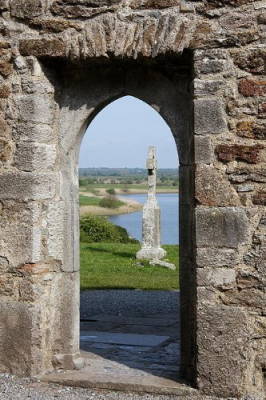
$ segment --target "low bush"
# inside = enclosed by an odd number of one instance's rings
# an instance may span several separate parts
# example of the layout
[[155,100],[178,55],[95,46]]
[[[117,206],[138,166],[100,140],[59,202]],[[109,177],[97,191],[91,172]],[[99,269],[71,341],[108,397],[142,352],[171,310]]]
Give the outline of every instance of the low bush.
[[99,206],[106,208],[116,209],[125,204],[126,203],[124,203],[116,198],[116,197],[111,195],[106,197],[105,197],[99,201]]
[[109,188],[111,189],[107,189],[106,192],[110,195],[115,195],[116,193],[114,188]]
[[80,220],[80,241],[84,243],[102,242],[109,243],[138,243],[137,239],[132,239],[128,234],[126,229],[116,225],[109,221],[107,217],[92,216],[88,216]]

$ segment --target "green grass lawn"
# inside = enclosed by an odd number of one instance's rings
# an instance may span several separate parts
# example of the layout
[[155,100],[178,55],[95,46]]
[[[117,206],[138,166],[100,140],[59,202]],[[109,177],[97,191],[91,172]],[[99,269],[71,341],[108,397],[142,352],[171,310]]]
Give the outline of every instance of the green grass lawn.
[[99,200],[100,202],[101,198],[95,197],[90,197],[82,195],[79,195],[79,204],[82,205],[89,205],[87,206],[95,205],[99,205]]
[[179,245],[166,245],[162,247],[167,251],[167,259],[176,265],[177,269],[173,271],[162,267],[151,267],[153,266],[142,267],[137,265],[136,253],[140,248],[140,244],[103,243],[81,243],[80,248],[81,276],[81,290],[92,289],[131,289],[154,290],[174,290],[179,288],[179,272],[178,263]]

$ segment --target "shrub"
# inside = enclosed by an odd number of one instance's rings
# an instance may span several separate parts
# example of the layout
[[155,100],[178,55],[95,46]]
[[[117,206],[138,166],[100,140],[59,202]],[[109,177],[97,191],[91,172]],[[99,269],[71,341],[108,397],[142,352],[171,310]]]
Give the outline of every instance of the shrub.
[[106,192],[110,195],[115,195],[116,193],[114,188],[109,188],[111,189],[107,189]]
[[90,243],[94,242],[129,243],[138,243],[137,239],[132,239],[128,234],[126,229],[116,225],[109,221],[107,217],[92,216],[88,216],[80,220],[80,242]]
[[118,208],[123,205],[125,204],[114,196],[109,195],[111,196],[109,196],[104,198],[100,200],[99,205],[102,207],[106,208],[110,208],[114,209]]

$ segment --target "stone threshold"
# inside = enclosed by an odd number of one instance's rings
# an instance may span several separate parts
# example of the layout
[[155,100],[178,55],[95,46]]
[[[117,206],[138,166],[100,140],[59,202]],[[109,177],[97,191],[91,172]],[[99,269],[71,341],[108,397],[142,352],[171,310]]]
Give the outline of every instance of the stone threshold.
[[109,374],[94,373],[92,368],[91,370],[58,372],[43,376],[40,380],[50,383],[55,383],[66,386],[87,388],[94,389],[104,389],[127,392],[146,393],[164,395],[187,396],[195,396],[199,393],[197,390],[190,387],[181,381],[179,383],[172,380],[161,377],[152,376],[150,375],[141,377],[139,376],[132,377],[120,376]]

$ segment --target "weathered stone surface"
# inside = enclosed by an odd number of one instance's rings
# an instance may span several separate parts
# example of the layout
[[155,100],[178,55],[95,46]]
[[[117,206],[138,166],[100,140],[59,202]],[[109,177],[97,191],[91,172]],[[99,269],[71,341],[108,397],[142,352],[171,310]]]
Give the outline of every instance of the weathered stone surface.
[[208,8],[221,7],[229,5],[235,7],[239,7],[243,5],[248,4],[253,2],[253,0],[206,0],[205,3]]
[[1,85],[0,83],[0,98],[8,98],[10,96],[11,92],[11,90],[10,85],[6,84]]
[[255,124],[254,121],[241,121],[237,123],[237,132],[236,132],[238,136],[248,138],[261,140],[265,140],[266,138],[266,129],[264,124]]
[[263,190],[258,190],[255,194],[253,198],[253,203],[257,205],[264,205],[265,207],[266,203],[266,190],[261,189]]
[[242,183],[247,181],[258,182],[266,182],[266,170],[264,169],[255,169],[251,170],[243,168],[236,168],[236,169],[230,172],[229,173],[229,178],[232,182],[237,183]]
[[18,18],[30,18],[38,16],[42,13],[42,4],[41,0],[22,0],[24,1],[18,0],[12,0],[10,3],[11,8],[10,9],[11,15]]
[[20,112],[20,120],[27,122],[39,122],[45,124],[52,124],[54,120],[55,103],[47,96],[43,95],[32,94],[34,95],[20,95],[15,98],[16,103]]
[[37,204],[25,204],[19,201],[18,202],[12,201],[2,201],[2,210],[0,218],[0,235],[5,239],[1,246],[1,255],[5,257],[9,262],[10,267],[16,267],[25,262],[32,263],[38,262],[40,260],[41,252],[41,232],[37,224],[38,219],[40,216],[40,211]]
[[32,93],[46,94],[47,93],[54,93],[54,88],[48,80],[40,80],[39,77],[30,77],[26,76],[21,78],[21,85],[24,92],[29,94]]
[[195,52],[195,70],[197,74],[215,74],[223,72],[224,70],[228,68],[228,62],[227,53],[224,51],[219,49],[215,49],[213,50],[208,50],[202,51],[200,50]]
[[198,269],[197,272],[197,283],[199,286],[210,287],[220,288],[224,290],[226,290],[232,288],[237,285],[236,284],[236,274],[235,270],[226,268],[206,268],[202,269]]
[[218,208],[211,208],[207,209],[203,208],[198,208],[196,211],[196,240],[197,246],[210,247],[221,247],[236,248],[240,245],[247,243],[248,235],[248,219],[244,210],[240,208],[232,207],[222,207]]
[[[46,143],[50,141],[54,138],[54,133],[52,128],[48,125],[44,124],[40,124],[40,123],[36,125],[34,123],[28,122],[25,121],[24,123],[20,123],[13,127],[13,135],[15,139],[15,140],[22,141],[38,142],[42,143]],[[0,126],[1,128],[1,124],[0,122]],[[0,127],[0,131],[1,133],[1,129]]]
[[32,325],[31,314],[31,309],[28,304],[20,302],[6,301],[2,300],[0,306],[0,316],[1,320],[0,339],[1,346],[0,357],[1,372],[10,372],[21,376],[30,375],[30,366],[31,360],[30,356],[32,343],[31,345],[32,334],[31,329]]
[[51,203],[48,208],[47,215],[47,233],[48,237],[47,240],[48,248],[48,252],[49,256],[59,260],[63,261],[64,249],[64,202],[60,201],[55,202],[57,203]]
[[51,19],[43,18],[35,18],[30,21],[30,26],[37,28],[40,28],[42,31],[47,32],[56,33],[63,32],[67,29],[69,28],[73,28],[77,30],[77,31],[81,31],[82,29],[81,25],[72,21],[67,20],[63,19],[53,18],[55,19],[49,18]]
[[1,62],[0,65],[0,75],[2,75],[4,77],[8,77],[13,71],[13,65],[9,63],[5,62]]
[[265,61],[266,53],[265,49],[253,49],[246,51],[248,50],[233,53],[233,58],[235,63],[239,68],[251,73],[258,74],[265,74],[266,70],[265,65]]
[[223,115],[223,110],[221,101],[218,99],[206,100],[194,100],[194,108],[195,130],[195,134],[211,134],[220,133],[226,130],[227,126],[226,121]]
[[235,161],[243,161],[252,164],[256,164],[260,162],[261,154],[261,149],[263,149],[263,146],[259,144],[253,146],[249,146],[234,144],[235,145],[219,144],[215,150],[220,160],[226,162]]
[[96,15],[103,12],[114,11],[117,7],[121,0],[86,0],[64,1],[60,0],[58,1],[54,1],[51,7],[51,12],[56,15],[63,16],[69,18],[92,17],[90,16]]
[[201,267],[231,267],[237,264],[238,260],[238,255],[237,251],[230,249],[223,249],[217,248],[213,249],[209,248],[198,248],[197,250],[196,261],[198,266]]
[[196,169],[196,176],[195,197],[200,204],[211,206],[233,206],[238,205],[239,201],[238,197],[233,187],[229,183],[227,178],[214,168],[209,166],[198,165]]
[[[246,312],[237,307],[213,306],[204,305],[199,312],[198,330],[199,328],[199,342],[200,346],[198,355],[199,359],[199,370],[198,383],[201,390],[206,393],[210,393],[219,397],[239,397],[244,394],[243,376],[247,373],[250,363],[248,352],[250,341],[250,326]],[[234,343],[238,343],[237,347]],[[226,354],[230,354],[229,358]]]
[[[6,199],[29,200],[50,199],[55,196],[56,182],[56,178],[55,174],[51,173],[42,173],[38,174],[26,173],[23,172],[19,173],[8,173],[2,174],[0,182],[0,199]],[[12,182],[12,185],[9,183]]]
[[12,149],[10,144],[7,140],[3,139],[0,139],[0,161],[4,162],[8,161],[11,155]]
[[266,81],[252,80],[245,79],[241,80],[238,86],[239,93],[246,97],[253,96],[261,96],[266,95]]
[[194,83],[194,90],[195,96],[203,96],[216,95],[219,90],[224,88],[225,85],[223,80],[196,80],[195,78]]
[[19,45],[20,49],[20,53],[24,56],[28,56],[30,55],[38,57],[50,57],[54,58],[63,57],[66,55],[66,45],[60,40],[56,38],[50,39],[24,39],[20,40],[20,44]]
[[174,7],[179,6],[180,2],[180,0],[134,0],[130,2],[130,8],[135,9],[162,9],[170,7]]
[[8,4],[7,0],[0,0],[0,11],[3,11],[8,9]]
[[195,136],[195,144],[194,142],[195,148],[195,164],[211,164],[213,160],[213,150],[210,137],[204,136]]
[[14,157],[14,165],[19,169],[25,171],[32,171],[40,169],[50,169],[54,166],[56,158],[56,149],[55,145],[39,144],[29,143],[25,142],[18,145]]
[[258,110],[259,118],[266,118],[266,102],[260,102],[259,105]]

